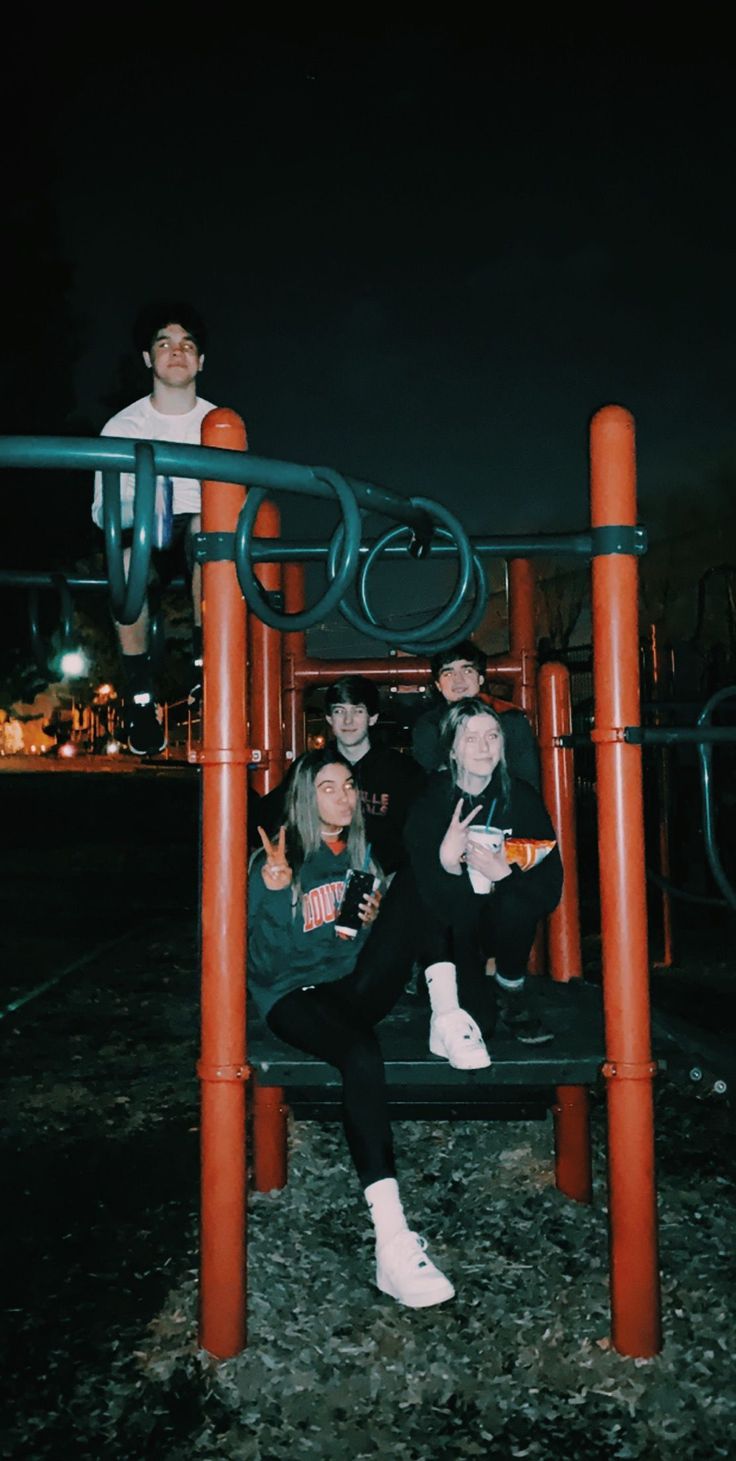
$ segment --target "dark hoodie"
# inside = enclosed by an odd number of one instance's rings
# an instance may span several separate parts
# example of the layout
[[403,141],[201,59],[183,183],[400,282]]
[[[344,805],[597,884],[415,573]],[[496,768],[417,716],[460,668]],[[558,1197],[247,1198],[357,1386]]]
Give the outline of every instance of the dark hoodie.
[[[511,776],[509,797],[504,799],[498,768],[483,793],[476,797],[458,790],[447,770],[432,773],[424,791],[410,811],[405,830],[405,839],[422,898],[433,912],[448,925],[464,922],[477,911],[476,896],[465,868],[459,876],[446,872],[439,859],[439,849],[458,802],[462,797],[464,817],[475,805],[481,808],[475,823],[480,827],[485,825],[490,811],[490,825],[500,827],[516,837],[538,840],[555,839],[553,826],[540,795],[526,782]],[[496,884],[493,896],[502,899],[512,894],[525,902],[535,917],[546,915],[556,907],[562,892],[562,864],[556,845],[538,866],[523,872],[513,864],[510,876]]]

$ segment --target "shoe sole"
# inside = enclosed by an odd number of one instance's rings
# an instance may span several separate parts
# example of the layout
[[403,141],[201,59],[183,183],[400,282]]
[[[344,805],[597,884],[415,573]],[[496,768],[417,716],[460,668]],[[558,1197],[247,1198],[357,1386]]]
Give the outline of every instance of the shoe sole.
[[428,1293],[419,1296],[414,1300],[402,1298],[387,1284],[377,1279],[376,1284],[379,1291],[391,1298],[405,1307],[416,1309],[435,1306],[446,1302],[455,1297],[454,1287],[448,1282],[449,1292],[443,1293],[441,1297],[435,1297]]
[[127,745],[128,749],[132,754],[143,757],[160,755],[167,747],[168,743],[165,738],[161,745],[155,748],[141,749],[134,746],[129,739]]
[[538,1035],[525,1035],[515,1032],[511,1029],[512,1036],[520,1043],[531,1045],[537,1045],[550,1042],[554,1039],[554,1035],[550,1032],[546,1032]]
[[486,1052],[477,1052],[475,1058],[470,1062],[466,1064],[460,1065],[453,1061],[447,1053],[445,1048],[438,1048],[437,1044],[430,1039],[429,1049],[431,1054],[448,1061],[453,1068],[463,1070],[484,1069],[490,1067],[492,1063],[490,1055]]

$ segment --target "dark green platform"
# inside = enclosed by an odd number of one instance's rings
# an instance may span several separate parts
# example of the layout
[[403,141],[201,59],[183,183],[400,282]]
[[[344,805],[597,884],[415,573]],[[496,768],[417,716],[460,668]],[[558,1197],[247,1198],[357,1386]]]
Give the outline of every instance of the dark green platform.
[[[378,1028],[393,1109],[422,1108],[422,1114],[481,1114],[535,1115],[547,1109],[556,1085],[595,1085],[605,1058],[601,989],[580,979],[563,984],[542,977],[533,981],[533,998],[539,1015],[554,1035],[553,1041],[532,1047],[518,1043],[500,1023],[488,1043],[493,1062],[488,1069],[467,1072],[455,1070],[444,1060],[428,1054],[429,1009],[426,1003],[407,995]],[[249,1020],[249,1061],[260,1084],[284,1087],[294,1109],[309,1106],[315,1115],[325,1114],[341,1100],[341,1079],[334,1067],[284,1045],[254,1013]]]

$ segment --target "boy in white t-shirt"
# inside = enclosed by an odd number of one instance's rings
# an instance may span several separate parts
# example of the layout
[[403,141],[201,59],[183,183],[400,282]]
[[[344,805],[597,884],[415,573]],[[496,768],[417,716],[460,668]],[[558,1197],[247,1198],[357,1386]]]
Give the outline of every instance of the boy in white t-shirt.
[[[161,302],[142,312],[136,331],[146,367],[152,372],[152,392],[114,415],[101,430],[103,436],[200,444],[202,419],[214,406],[196,395],[196,381],[204,363],[205,326],[190,305],[178,302]],[[122,659],[128,746],[139,756],[161,753],[166,744],[160,709],[156,704],[149,654],[149,610],[145,604],[139,618],[131,625],[115,624]],[[193,536],[200,530],[200,482],[175,476],[173,483],[173,529],[171,550],[183,546],[191,581],[193,612],[193,640],[194,682],[201,677],[201,569],[193,560]],[[130,561],[135,474],[121,473],[121,501],[125,571]],[[92,517],[98,527],[102,527],[102,475],[96,473]],[[195,682],[193,694],[200,688]]]

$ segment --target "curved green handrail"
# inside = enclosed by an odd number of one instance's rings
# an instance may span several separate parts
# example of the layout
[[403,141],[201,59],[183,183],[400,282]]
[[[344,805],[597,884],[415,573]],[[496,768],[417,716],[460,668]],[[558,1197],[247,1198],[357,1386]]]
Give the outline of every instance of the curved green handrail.
[[[214,448],[156,441],[144,442],[123,438],[0,437],[0,467],[85,469],[101,471],[103,486],[103,525],[113,612],[118,622],[128,624],[139,618],[146,596],[149,575],[157,475],[183,476],[215,482],[237,482],[250,489],[235,537],[235,558],[241,589],[253,612],[274,629],[307,629],[336,607],[364,633],[391,645],[434,648],[444,647],[445,639],[432,642],[460,611],[473,579],[474,602],[462,632],[479,623],[488,593],[484,572],[460,523],[442,505],[423,498],[404,499],[374,484],[347,477],[329,468],[316,468]],[[254,554],[253,525],[264,493],[286,492],[338,500],[343,518],[327,549],[328,588],[315,605],[296,614],[281,613],[268,602],[253,571]],[[422,626],[413,630],[395,631],[379,623],[367,599],[367,576],[380,553],[409,531],[408,551],[415,557],[427,556],[433,536],[443,536],[459,557],[458,579],[450,601]],[[379,513],[400,524],[371,547],[360,579],[359,598],[363,612],[357,615],[345,598],[355,579],[361,556],[361,513]],[[136,479],[131,550],[126,574],[122,541],[120,473],[133,473]]]
[[[707,858],[714,878],[724,897],[731,908],[736,910],[736,891],[727,876],[720,859],[717,848],[712,800],[711,775],[713,746],[709,742],[704,741],[697,746],[701,769],[701,785],[705,842]],[[698,716],[697,726],[701,728],[710,726],[713,712],[719,704],[728,699],[736,698],[736,685],[721,689],[712,695]]]
[[[41,634],[39,618],[39,586],[34,586],[29,590],[28,607],[31,644],[35,660],[41,673],[53,677],[53,672],[48,653]],[[71,647],[73,631],[73,601],[66,578],[61,572],[52,574],[53,585],[59,594],[61,612],[60,629],[60,642],[61,652]]]

